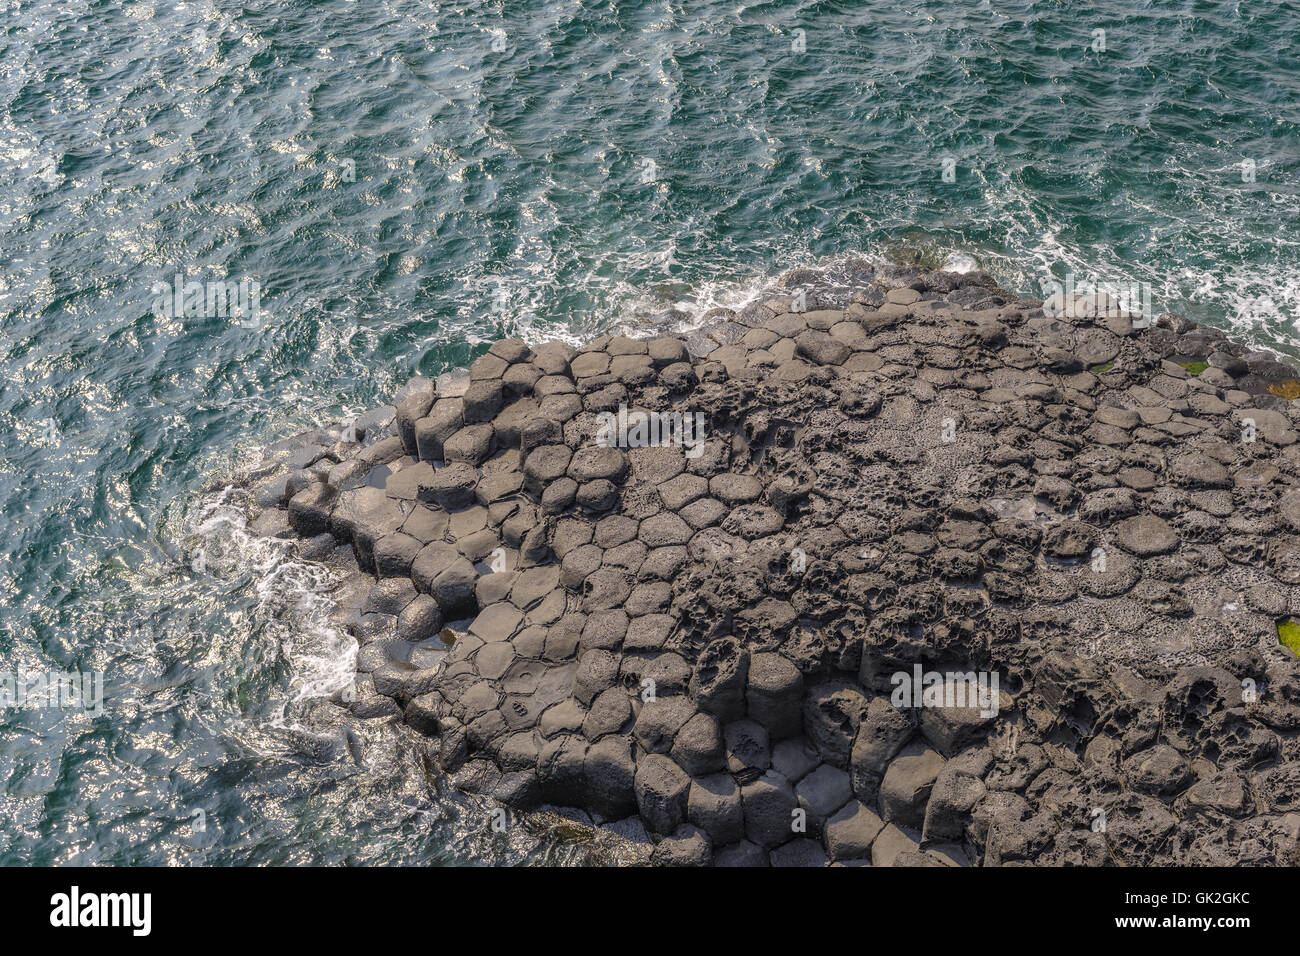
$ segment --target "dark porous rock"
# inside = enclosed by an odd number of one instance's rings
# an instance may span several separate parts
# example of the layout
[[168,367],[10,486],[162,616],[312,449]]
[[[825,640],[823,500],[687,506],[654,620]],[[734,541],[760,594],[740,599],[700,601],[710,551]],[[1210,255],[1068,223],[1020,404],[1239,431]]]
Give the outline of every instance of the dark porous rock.
[[891,761],[880,785],[879,798],[882,819],[889,823],[896,823],[920,829],[924,823],[926,807],[935,781],[944,767],[945,761],[940,754],[921,743],[914,743],[905,747]]
[[648,753],[668,754],[678,732],[696,712],[690,701],[683,696],[655,697],[643,702],[635,721],[633,733],[639,745]]
[[771,756],[770,741],[767,731],[762,725],[750,720],[741,720],[726,725],[724,732],[728,769],[739,778],[750,779],[768,770],[771,766]]
[[545,801],[561,806],[580,806],[587,798],[586,757],[589,747],[586,741],[576,735],[564,734],[546,742],[539,751],[537,772],[541,796]]
[[1231,771],[1222,771],[1192,785],[1176,805],[1183,817],[1203,815],[1212,819],[1227,817],[1240,818],[1252,809],[1253,803],[1247,783],[1240,775]]
[[717,850],[714,855],[714,866],[731,868],[750,867],[766,867],[770,865],[767,851],[755,844],[747,840],[742,840]]
[[318,482],[305,488],[290,499],[288,506],[289,523],[293,530],[303,537],[311,537],[331,530],[330,518],[331,510],[337,496],[336,490],[326,484]]
[[915,724],[912,718],[883,698],[874,698],[860,724],[851,752],[851,762],[854,773],[882,777],[892,759],[915,732]]
[[408,702],[403,711],[403,718],[406,723],[420,733],[429,736],[436,736],[439,731],[439,714],[442,701],[440,696],[435,691],[414,697]]
[[286,512],[278,510],[267,510],[260,515],[250,524],[250,528],[258,537],[293,538],[296,532],[291,528]]
[[824,332],[810,330],[801,333],[795,337],[796,353],[819,365],[842,365],[852,353],[850,348],[839,340]]
[[1150,864],[1164,848],[1165,843],[1176,827],[1177,821],[1164,804],[1152,797],[1136,794],[1125,794],[1106,809],[1106,841],[1117,862],[1126,866],[1144,866]]
[[855,737],[868,708],[868,700],[856,685],[843,681],[822,683],[808,689],[803,708],[805,733],[827,762],[841,768],[848,768]]
[[800,808],[804,810],[809,833],[820,837],[827,821],[851,799],[852,793],[849,775],[841,770],[824,764],[805,776],[794,786]]
[[397,615],[418,596],[415,586],[409,577],[391,577],[379,580],[371,590],[362,609],[362,613],[378,613]]
[[577,482],[568,477],[561,477],[548,484],[541,496],[541,504],[543,512],[547,514],[556,514],[563,513],[575,500],[578,488]]
[[442,628],[443,620],[441,610],[436,600],[427,594],[419,594],[399,613],[396,629],[394,635],[396,639],[414,644],[437,636]]
[[949,680],[937,688],[943,695],[944,705],[921,708],[919,729],[928,742],[943,755],[951,756],[968,744],[984,738],[996,719],[999,700],[990,694],[987,701],[979,701],[973,672],[968,683],[961,680]]
[[1116,528],[1116,542],[1124,549],[1138,556],[1145,557],[1166,553],[1174,549],[1178,543],[1178,535],[1164,519],[1154,515],[1139,515],[1122,521]]
[[636,762],[634,758],[633,742],[630,738],[610,735],[596,742],[587,749],[583,772],[587,789],[587,798],[592,809],[609,819],[619,818],[637,809],[637,797],[635,782]]
[[333,554],[338,546],[337,540],[330,533],[323,533],[318,535],[304,539],[299,541],[299,554],[305,561],[325,561]]
[[804,838],[798,838],[770,851],[769,858],[771,867],[821,867],[827,865],[828,859],[820,844],[813,840]]
[[1066,521],[1052,527],[1042,538],[1042,548],[1044,553],[1053,557],[1069,559],[1082,557],[1091,553],[1096,539],[1095,532],[1085,524],[1075,521]]
[[443,444],[443,457],[449,462],[462,462],[475,466],[484,462],[491,454],[495,447],[495,432],[490,424],[469,424],[454,433]]
[[417,379],[412,382],[407,394],[398,403],[395,410],[395,416],[398,434],[406,454],[418,457],[419,452],[416,433],[416,423],[427,415],[435,400],[434,384],[426,379]]
[[786,658],[774,653],[759,653],[751,656],[748,669],[748,682],[745,694],[749,717],[766,727],[772,739],[779,739],[799,734],[802,728],[803,674]]
[[1251,781],[1251,788],[1262,809],[1275,813],[1283,812],[1290,813],[1300,809],[1300,762],[1291,761],[1256,774]]
[[460,398],[451,398],[437,400],[430,409],[427,415],[415,422],[414,431],[418,457],[426,461],[441,461],[444,457],[443,443],[460,429],[464,425],[463,406]]
[[713,861],[711,844],[707,835],[699,829],[688,824],[682,824],[655,846],[651,860],[652,865],[667,866],[709,866]]
[[1191,769],[1186,760],[1173,748],[1162,744],[1131,756],[1123,765],[1123,774],[1131,789],[1154,795],[1172,795],[1182,790],[1192,779]]
[[849,801],[827,821],[824,827],[824,843],[831,858],[835,860],[851,860],[870,859],[872,844],[884,827],[884,823],[872,809],[861,801],[855,799]]
[[744,832],[744,821],[740,788],[731,774],[718,773],[697,777],[692,780],[688,794],[687,811],[687,820],[708,835],[714,846],[721,846],[741,840]]
[[661,367],[689,361],[689,354],[684,343],[677,339],[664,337],[649,340],[647,344],[647,350],[650,358],[656,367]]
[[502,408],[505,396],[504,388],[500,380],[482,380],[473,382],[461,397],[464,421],[468,424],[490,422]]
[[652,831],[669,835],[684,821],[690,784],[690,778],[683,769],[667,756],[651,753],[638,763],[635,778],[635,794],[640,814]]
[[669,754],[676,763],[693,776],[704,775],[722,770],[726,764],[726,756],[722,731],[716,717],[707,713],[697,713],[686,722],[677,733]]
[[508,363],[519,363],[527,361],[532,355],[531,349],[522,339],[514,338],[499,339],[489,347],[489,354],[503,359]]
[[784,739],[771,747],[771,767],[779,772],[795,784],[820,764],[820,756],[815,749],[804,737]]
[[616,485],[607,479],[598,479],[579,485],[575,495],[576,504],[590,512],[601,513],[606,512],[614,508],[618,502],[618,490]]
[[[373,720],[393,718],[403,714],[403,710],[397,701],[390,697],[379,694],[371,690],[370,695],[360,696],[349,705],[349,710],[352,715],[362,720]],[[417,726],[416,729],[426,733],[430,732]],[[437,732],[435,723],[433,732]]]
[[589,650],[582,655],[574,680],[573,691],[575,699],[589,707],[597,696],[616,683],[619,671],[619,658],[605,650]]
[[703,649],[690,679],[690,695],[699,707],[725,721],[737,719],[745,715],[744,694],[748,675],[749,655],[735,638],[724,638],[711,643]]
[[462,462],[437,469],[432,477],[422,484],[419,490],[419,497],[422,502],[435,505],[447,511],[453,511],[470,505],[474,500],[474,491],[478,481],[478,473],[470,464]]
[[523,470],[526,486],[535,494],[541,494],[547,485],[565,475],[572,457],[572,452],[567,446],[560,444],[543,444],[530,448],[523,460]]
[[345,720],[374,720],[419,740],[451,785],[526,812],[547,804],[630,846],[626,859],[665,865],[769,866],[1290,865],[1300,862],[1300,660],[1287,643],[1300,605],[1300,410],[1289,360],[1168,314],[1153,325],[1103,293],[1041,302],[999,288],[991,276],[849,259],[788,273],[742,309],[664,316],[660,330],[694,318],[685,337],[605,334],[582,348],[504,339],[480,348],[469,369],[413,381],[373,412],[280,441],[236,481],[248,496],[250,535],[296,541],[296,560],[321,563],[336,580],[328,621],[356,640],[354,685],[330,698]]
[[926,841],[962,840],[971,821],[971,813],[988,791],[982,779],[992,762],[992,754],[986,749],[967,752],[943,765],[935,779],[925,809],[922,833]]
[[467,560],[458,557],[453,560],[428,582],[428,593],[434,598],[446,619],[455,619],[473,611],[476,604],[474,589],[477,574],[473,567]]
[[413,562],[424,545],[421,541],[408,535],[399,532],[383,536],[376,541],[373,549],[376,572],[380,577],[393,578],[403,576],[408,582]]
[[741,794],[745,834],[747,839],[761,847],[771,849],[788,841],[796,835],[795,826],[797,819],[798,803],[792,787],[786,779],[774,771],[769,771],[761,777],[742,787]]
[[568,475],[580,484],[601,479],[616,481],[621,480],[627,471],[627,462],[625,454],[617,448],[597,445],[593,447],[583,448],[574,453],[568,465]]

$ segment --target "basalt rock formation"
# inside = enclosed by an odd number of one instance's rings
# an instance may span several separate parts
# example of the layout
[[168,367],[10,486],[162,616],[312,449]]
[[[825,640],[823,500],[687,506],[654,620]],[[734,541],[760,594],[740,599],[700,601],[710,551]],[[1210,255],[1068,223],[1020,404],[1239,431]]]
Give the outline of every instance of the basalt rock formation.
[[[1295,373],[1284,364],[1171,314],[1149,325],[1098,296],[1038,303],[999,290],[989,277],[850,263],[831,271],[791,273],[774,292],[684,338],[603,337],[582,348],[498,340],[462,376],[413,381],[387,408],[274,447],[249,484],[258,533],[299,539],[303,556],[356,563],[338,589],[339,616],[359,642],[357,689],[339,700],[358,717],[399,721],[428,737],[437,764],[462,788],[522,809],[558,805],[646,834],[652,863],[732,865],[1098,865],[1295,863],[1300,823],[1300,661],[1278,642],[1278,626],[1300,611],[1300,409],[1286,401]],[[626,448],[600,430],[622,411],[622,422],[703,413],[703,435]],[[963,675],[976,676],[991,693],[963,699]],[[936,692],[899,703],[915,676]]]

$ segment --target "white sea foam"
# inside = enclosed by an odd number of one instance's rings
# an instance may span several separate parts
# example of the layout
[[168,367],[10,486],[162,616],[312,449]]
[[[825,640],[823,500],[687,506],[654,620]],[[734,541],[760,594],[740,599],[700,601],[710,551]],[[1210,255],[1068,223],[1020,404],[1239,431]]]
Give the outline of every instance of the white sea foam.
[[290,542],[253,535],[248,529],[248,514],[231,487],[203,499],[193,531],[193,546],[187,549],[191,565],[202,554],[204,570],[220,575],[250,572],[258,601],[253,615],[266,623],[264,633],[276,642],[291,671],[289,708],[309,700],[328,697],[350,685],[354,679],[358,646],[356,640],[329,619],[336,605],[329,592],[337,585],[337,577],[325,566],[300,560]]

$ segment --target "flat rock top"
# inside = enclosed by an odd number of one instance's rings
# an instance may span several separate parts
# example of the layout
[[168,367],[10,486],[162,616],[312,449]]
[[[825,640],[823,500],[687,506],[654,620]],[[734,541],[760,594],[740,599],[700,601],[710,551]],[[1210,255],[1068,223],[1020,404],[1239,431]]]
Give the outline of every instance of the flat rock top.
[[[437,760],[460,786],[524,808],[545,804],[579,808],[592,822],[610,821],[654,862],[800,865],[870,859],[873,864],[1247,862],[1294,853],[1300,686],[1296,655],[1277,644],[1277,623],[1300,611],[1300,414],[1279,396],[1285,367],[1171,315],[1152,328],[1099,300],[1019,301],[982,276],[849,267],[808,274],[686,339],[604,337],[581,349],[501,340],[465,376],[415,383],[340,442],[313,435],[253,489],[261,532],[303,537],[305,554],[353,558],[381,597],[339,606],[360,643],[357,716],[396,716],[432,738]],[[914,673],[979,677],[988,703],[897,699]],[[439,635],[459,620],[450,651]]]

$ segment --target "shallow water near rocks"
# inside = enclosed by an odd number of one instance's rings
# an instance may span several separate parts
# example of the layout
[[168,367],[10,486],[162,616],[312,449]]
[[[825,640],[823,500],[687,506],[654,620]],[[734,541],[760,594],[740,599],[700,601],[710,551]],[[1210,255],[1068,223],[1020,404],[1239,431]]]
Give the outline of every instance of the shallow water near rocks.
[[[1010,2],[954,10],[951,4],[712,3],[620,9],[551,2],[496,8],[454,3],[88,4],[8,4],[0,43],[0,150],[11,173],[0,188],[0,409],[5,540],[0,547],[0,653],[6,670],[105,671],[103,717],[25,707],[0,713],[0,863],[148,863],[573,862],[580,849],[521,827],[493,835],[475,802],[434,790],[418,752],[383,726],[342,727],[325,699],[350,672],[355,646],[328,624],[329,572],[244,533],[239,506],[216,489],[251,449],[382,402],[412,374],[450,372],[500,334],[579,341],[608,326],[691,328],[712,305],[737,305],[780,272],[847,254],[889,255],[989,269],[1006,287],[1034,292],[1048,272],[1152,283],[1157,304],[1294,356],[1300,296],[1300,197],[1295,176],[1300,77],[1294,43],[1300,16],[1288,3],[1155,4]],[[154,282],[256,279],[265,322],[153,317]],[[1107,29],[1108,53],[1091,51],[1092,28]],[[942,156],[956,158],[956,182],[941,181]],[[806,53],[791,51],[794,29],[806,31]],[[1257,181],[1242,182],[1244,159],[1256,163]]]

